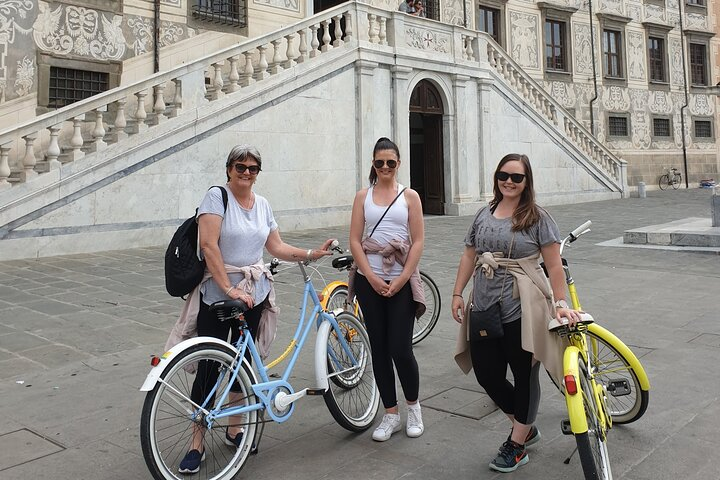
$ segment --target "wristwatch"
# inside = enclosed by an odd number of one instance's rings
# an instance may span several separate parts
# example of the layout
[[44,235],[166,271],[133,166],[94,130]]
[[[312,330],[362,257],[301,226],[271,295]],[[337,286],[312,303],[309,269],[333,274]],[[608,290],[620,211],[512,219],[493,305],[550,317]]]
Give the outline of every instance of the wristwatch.
[[569,306],[566,300],[562,299],[555,301],[554,306],[557,308],[565,308],[565,309],[569,308]]

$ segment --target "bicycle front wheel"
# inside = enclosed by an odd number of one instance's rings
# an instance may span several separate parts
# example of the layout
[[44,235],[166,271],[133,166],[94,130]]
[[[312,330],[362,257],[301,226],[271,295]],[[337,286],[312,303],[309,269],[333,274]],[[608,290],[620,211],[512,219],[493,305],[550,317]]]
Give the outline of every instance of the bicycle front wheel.
[[425,293],[426,309],[425,313],[420,317],[415,320],[413,331],[412,343],[417,344],[429,335],[436,325],[439,318],[441,306],[441,299],[438,287],[432,279],[424,272],[420,270],[420,278]]
[[637,420],[646,412],[649,402],[649,392],[642,389],[638,376],[626,358],[610,343],[601,337],[598,332],[590,329],[586,332],[590,366],[594,374],[595,381],[605,386],[608,393],[606,405],[614,424],[627,424]]
[[670,180],[668,174],[664,174],[660,177],[659,182],[659,187],[661,190],[665,190],[668,186],[670,184]]
[[[369,339],[364,327],[354,315],[343,311],[336,318],[340,330],[330,329],[327,340],[329,390],[323,395],[327,406],[334,419],[343,427],[354,432],[364,431],[371,425],[377,413],[379,402],[379,393],[376,387],[373,371]],[[340,337],[344,339],[355,360],[354,363],[343,347]]]
[[675,176],[674,174],[672,181],[672,185],[673,189],[677,190],[679,187],[682,180],[682,178],[680,174],[676,174]]
[[[193,436],[201,435],[204,451],[204,460],[200,465],[199,478],[217,480],[229,480],[239,472],[247,459],[256,436],[258,411],[245,413],[243,421],[233,417],[219,418],[209,426],[205,416],[191,399],[191,394],[198,371],[218,373],[216,392],[223,392],[228,386],[231,377],[235,354],[230,348],[209,344],[198,344],[180,353],[162,374],[154,389],[148,393],[143,406],[140,429],[141,443],[145,461],[152,475],[156,480],[179,479],[187,478],[179,472],[179,464],[191,447]],[[239,371],[235,385],[224,405],[216,405],[214,400],[206,405],[206,410],[252,405],[258,402],[253,392],[251,378],[243,366]],[[243,424],[245,431],[241,445],[229,447],[225,443],[226,427]],[[194,385],[202,391],[208,392],[212,389],[211,385]],[[202,404],[206,399],[196,402]]]
[[353,314],[364,324],[362,312],[356,300],[351,304],[347,304],[348,288],[346,285],[337,285],[332,291],[328,297],[327,306],[327,311],[332,312],[338,309],[338,308]]
[[578,357],[578,367],[580,387],[582,391],[585,414],[588,426],[588,430],[575,436],[581,463],[586,480],[608,480],[612,478],[606,439],[606,432],[600,419],[602,411],[597,402],[588,368],[583,359]]

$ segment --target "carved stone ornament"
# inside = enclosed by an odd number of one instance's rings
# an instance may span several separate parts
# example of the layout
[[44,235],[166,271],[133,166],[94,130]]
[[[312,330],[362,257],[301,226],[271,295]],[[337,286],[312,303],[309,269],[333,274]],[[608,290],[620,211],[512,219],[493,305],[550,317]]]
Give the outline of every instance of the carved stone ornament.
[[533,68],[539,68],[539,63],[537,45],[537,33],[538,29],[537,24],[538,17],[535,15],[512,11],[510,15],[511,29],[511,48],[513,59],[518,62],[521,66]]
[[575,38],[574,49],[577,54],[573,55],[575,60],[574,72],[578,74],[592,74],[592,53],[590,41],[590,28],[589,24],[577,23],[573,25],[573,33]]
[[449,53],[450,37],[447,35],[425,29],[413,27],[406,27],[405,32],[406,44],[411,47],[417,48],[423,50],[433,51],[441,53]]
[[645,76],[644,39],[642,33],[631,31],[627,33],[628,45],[628,61],[629,65],[628,72],[630,78],[640,80],[645,80]]

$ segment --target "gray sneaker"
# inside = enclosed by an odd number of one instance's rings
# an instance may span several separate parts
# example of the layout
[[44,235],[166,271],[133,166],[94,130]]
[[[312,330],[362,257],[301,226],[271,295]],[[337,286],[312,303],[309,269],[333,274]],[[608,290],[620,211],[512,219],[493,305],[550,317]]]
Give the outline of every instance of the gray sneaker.
[[375,429],[372,436],[373,440],[381,442],[389,440],[391,435],[401,429],[401,420],[399,414],[385,414],[380,425]]

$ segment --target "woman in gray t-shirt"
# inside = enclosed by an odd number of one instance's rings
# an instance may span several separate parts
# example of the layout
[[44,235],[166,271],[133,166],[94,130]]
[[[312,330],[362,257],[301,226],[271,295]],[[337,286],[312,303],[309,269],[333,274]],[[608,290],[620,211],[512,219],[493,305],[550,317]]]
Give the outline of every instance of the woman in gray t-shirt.
[[[462,323],[465,307],[462,292],[475,270],[472,295],[473,310],[485,310],[500,300],[500,314],[504,335],[499,338],[470,341],[470,356],[477,380],[487,393],[509,418],[512,424],[511,433],[489,466],[496,471],[511,472],[529,461],[525,447],[540,440],[540,433],[534,425],[540,394],[538,374],[540,363],[534,360],[532,354],[522,348],[522,336],[520,298],[513,298],[513,276],[506,273],[506,268],[498,267],[490,279],[474,266],[476,257],[487,252],[500,254],[505,258],[518,259],[541,253],[548,271],[556,302],[556,316],[569,318],[573,324],[578,318],[577,312],[568,308],[565,298],[565,281],[559,250],[560,236],[558,227],[548,213],[535,204],[532,170],[527,155],[509,154],[500,161],[494,174],[494,199],[477,213],[465,239],[465,249],[460,261],[452,299],[452,314],[456,321]],[[506,380],[507,366],[512,370],[514,383]]]

